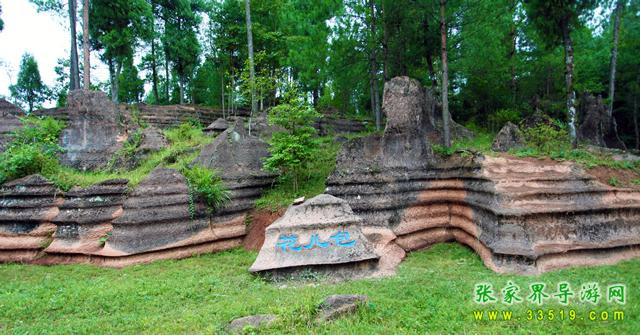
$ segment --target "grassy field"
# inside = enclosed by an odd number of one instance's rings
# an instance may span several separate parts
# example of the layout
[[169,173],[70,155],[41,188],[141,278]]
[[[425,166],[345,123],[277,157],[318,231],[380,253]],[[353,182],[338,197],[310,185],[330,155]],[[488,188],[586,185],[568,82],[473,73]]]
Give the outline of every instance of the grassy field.
[[[463,334],[640,334],[640,260],[630,261],[613,266],[569,269],[532,277],[495,274],[486,268],[471,250],[456,244],[440,244],[428,250],[412,253],[400,267],[397,276],[385,279],[363,280],[330,284],[312,281],[304,283],[289,282],[269,283],[246,272],[257,255],[240,249],[178,261],[165,261],[118,270],[79,265],[50,267],[0,264],[0,332],[22,334],[212,334],[224,332],[224,327],[232,318],[259,313],[274,313],[280,318],[272,327],[248,332],[274,334],[288,333],[337,334]],[[610,304],[605,301],[596,306],[577,302],[563,308],[556,303],[542,305],[543,311],[556,310],[556,318],[552,321],[527,321],[527,309],[538,310],[538,306],[523,302],[512,307],[502,304],[481,306],[474,302],[474,287],[477,282],[491,283],[499,291],[510,279],[522,288],[521,295],[525,302],[529,283],[540,282],[547,284],[546,293],[555,293],[557,282],[568,281],[577,295],[581,283],[596,281],[602,286],[614,283],[627,284],[627,305]],[[367,294],[371,302],[356,314],[330,323],[319,325],[313,322],[316,305],[329,294]],[[473,311],[490,309],[513,310],[513,321],[475,321]],[[590,321],[587,314],[592,310],[600,312],[622,310],[625,314],[622,321]],[[576,320],[558,320],[558,309],[576,310]]]

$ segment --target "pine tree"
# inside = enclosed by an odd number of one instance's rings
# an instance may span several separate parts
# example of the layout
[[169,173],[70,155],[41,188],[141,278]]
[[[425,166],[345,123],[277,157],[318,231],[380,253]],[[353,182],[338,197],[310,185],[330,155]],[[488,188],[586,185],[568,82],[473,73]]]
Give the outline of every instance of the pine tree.
[[12,97],[22,104],[27,106],[29,113],[30,113],[48,99],[49,94],[49,90],[42,82],[37,62],[31,54],[25,53],[22,58],[17,83],[9,87]]

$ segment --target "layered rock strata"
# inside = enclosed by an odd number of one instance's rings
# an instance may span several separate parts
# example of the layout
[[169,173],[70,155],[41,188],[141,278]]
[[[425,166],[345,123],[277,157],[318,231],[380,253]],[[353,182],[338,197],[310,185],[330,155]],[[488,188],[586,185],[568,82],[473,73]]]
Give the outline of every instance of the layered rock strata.
[[269,156],[268,145],[257,137],[247,133],[241,119],[238,119],[234,125],[226,130],[202,150],[201,154],[194,160],[193,164],[200,165],[217,171],[230,193],[230,201],[215,214],[219,217],[228,219],[239,216],[244,217],[244,213],[253,208],[255,202],[265,190],[274,184],[276,174],[262,170],[263,160]]
[[[390,228],[398,238],[394,242],[407,251],[418,250],[439,242],[456,241],[468,245],[478,253],[488,267],[496,271],[532,274],[572,265],[608,264],[640,255],[640,193],[633,190],[614,188],[601,184],[577,166],[567,163],[474,155],[455,155],[441,160],[425,149],[419,127],[424,119],[417,106],[421,98],[410,79],[396,78],[385,89],[385,103],[388,122],[384,135],[353,140],[345,145],[338,157],[336,169],[328,179],[327,193],[345,199],[357,214],[370,226]],[[418,134],[404,144],[393,139],[403,134]]]
[[57,227],[52,222],[59,212],[58,208],[63,201],[59,190],[51,183],[39,175],[33,175],[3,184],[0,189],[0,261],[24,261],[34,259],[42,249],[48,246],[52,240],[52,235]]

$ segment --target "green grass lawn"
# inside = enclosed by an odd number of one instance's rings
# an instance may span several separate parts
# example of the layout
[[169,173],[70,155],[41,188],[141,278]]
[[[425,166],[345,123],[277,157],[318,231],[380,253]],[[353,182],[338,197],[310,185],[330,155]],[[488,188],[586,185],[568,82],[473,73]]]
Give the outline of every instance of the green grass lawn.
[[[284,282],[270,283],[249,274],[247,270],[257,255],[240,249],[177,261],[165,261],[122,269],[106,269],[83,265],[57,266],[0,265],[0,332],[23,334],[204,334],[221,333],[229,319],[252,314],[273,313],[280,318],[272,327],[253,331],[257,333],[384,334],[452,334],[456,333],[507,334],[640,334],[640,260],[629,261],[613,266],[568,269],[533,277],[496,274],[486,268],[471,250],[456,244],[442,244],[425,251],[412,253],[400,267],[397,276],[391,278],[353,281],[334,284]],[[581,283],[595,281],[602,286],[614,283],[627,284],[627,305],[602,303],[595,306],[583,303],[575,303],[561,309],[577,311],[577,320],[527,321],[527,310],[539,308],[527,302],[509,307],[500,303],[484,307],[474,302],[474,287],[477,282],[489,282],[499,290],[511,279],[522,288],[521,295],[525,302],[529,283],[542,282],[547,284],[546,293],[555,293],[557,282],[568,281],[577,295]],[[318,325],[313,322],[316,305],[329,294],[367,294],[371,302],[356,314],[330,323]],[[517,321],[474,321],[473,310],[512,310]],[[624,321],[588,321],[588,314],[590,310],[601,311],[624,310]],[[561,310],[559,303],[543,304],[542,310]]]

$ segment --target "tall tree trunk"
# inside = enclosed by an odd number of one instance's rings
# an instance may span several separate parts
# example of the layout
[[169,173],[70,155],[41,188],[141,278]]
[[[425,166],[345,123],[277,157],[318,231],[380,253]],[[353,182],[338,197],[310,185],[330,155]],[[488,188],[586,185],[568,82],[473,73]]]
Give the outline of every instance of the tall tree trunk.
[[375,116],[376,130],[381,130],[381,112],[379,104],[379,98],[377,74],[378,70],[377,65],[377,36],[376,17],[375,0],[369,0],[369,7],[371,12],[370,29],[371,36],[370,47],[370,74],[371,108]]
[[441,32],[442,76],[442,108],[443,134],[444,144],[447,148],[451,146],[449,123],[450,118],[448,100],[448,72],[447,49],[447,37],[446,14],[446,0],[440,0],[440,28]]
[[224,75],[224,71],[221,71],[221,98],[222,110],[223,118],[225,118],[225,94]]
[[179,79],[179,92],[180,90],[179,104],[182,105],[184,104],[184,84],[185,80],[181,77]]
[[612,118],[614,101],[616,71],[618,50],[618,45],[621,13],[624,5],[624,1],[618,0],[616,4],[614,24],[613,41],[613,45],[611,53],[610,71],[609,92],[609,100],[608,116],[610,120]]
[[[516,74],[515,59],[517,48],[517,32],[515,22],[512,18],[511,25],[509,35],[511,46],[509,53],[509,59],[511,74],[511,80],[510,85],[512,96],[512,104],[515,108],[517,101],[517,87]],[[510,9],[511,13],[515,13],[516,7],[516,1],[512,0],[510,3]]]
[[638,95],[640,92],[640,72],[639,72],[636,80],[636,84],[635,88],[633,92],[634,97],[633,114],[634,127],[635,137],[635,146],[636,150],[640,150],[640,134],[638,126]]
[[[428,69],[430,78],[432,83],[432,89],[435,90],[437,86],[437,80],[433,64],[433,59],[431,54],[430,52],[426,54],[427,65]],[[425,33],[425,38],[424,42],[426,46],[429,42],[426,37],[428,34],[429,28],[429,24],[428,17],[425,17],[423,23],[423,29]]]
[[617,123],[613,115],[613,109],[615,97],[615,82],[617,61],[618,49],[618,45],[621,13],[622,13],[624,5],[624,1],[618,0],[616,4],[614,26],[614,36],[613,45],[611,53],[610,73],[609,90],[609,105],[607,110],[608,114],[608,118],[610,123],[607,127],[612,134],[618,144],[622,146],[622,148],[626,150],[626,146],[619,136],[617,128]]
[[153,87],[153,91],[154,97],[156,104],[159,104],[158,80],[157,67],[156,51],[155,42],[155,36],[152,40],[151,46],[152,60],[152,73]]
[[69,90],[76,90],[80,88],[79,67],[78,61],[77,38],[76,26],[77,6],[77,0],[69,0],[69,8],[70,30],[71,45],[70,66],[70,79]]
[[166,101],[164,102],[168,103],[171,100],[170,95],[170,80],[169,76],[170,76],[169,66],[169,62],[167,58],[165,52],[165,95]]
[[385,5],[385,0],[381,1],[382,6],[383,26],[383,40],[382,44],[383,50],[383,77],[385,84],[389,80],[388,61],[388,38],[389,40],[388,31],[388,16]]
[[573,148],[577,147],[576,120],[576,110],[575,105],[576,95],[573,86],[574,59],[573,50],[573,45],[570,33],[568,19],[565,19],[561,24],[563,39],[565,58],[566,103],[568,113],[569,123],[569,132],[572,142]]
[[637,91],[634,95],[633,116],[634,125],[635,141],[635,148],[636,150],[640,150],[640,134],[638,126],[638,96]]
[[151,21],[152,31],[151,44],[152,72],[153,88],[152,88],[155,101],[156,104],[159,104],[158,79],[157,67],[156,48],[156,42],[155,19],[157,14],[156,9],[156,5],[154,0],[151,1],[152,11],[152,23]]
[[83,40],[84,62],[84,79],[83,88],[89,90],[91,83],[90,78],[90,57],[89,34],[89,0],[84,0],[83,11]]
[[255,78],[254,55],[253,43],[252,28],[251,17],[250,0],[245,0],[246,23],[247,29],[247,36],[248,46],[250,74],[251,98],[251,111],[249,119],[249,135],[251,135],[251,127],[252,117],[257,111],[257,105],[255,85]]

